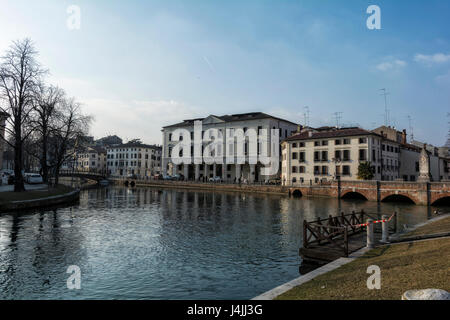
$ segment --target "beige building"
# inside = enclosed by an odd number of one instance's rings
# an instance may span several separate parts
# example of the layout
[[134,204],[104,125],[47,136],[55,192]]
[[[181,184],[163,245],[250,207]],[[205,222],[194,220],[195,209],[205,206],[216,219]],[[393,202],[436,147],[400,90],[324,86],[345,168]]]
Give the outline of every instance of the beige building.
[[[203,180],[218,176],[223,181],[231,182],[242,181],[251,183],[261,181],[266,181],[272,178],[280,178],[281,165],[278,154],[278,172],[270,176],[262,176],[261,169],[263,166],[258,160],[255,164],[251,164],[248,158],[249,152],[248,142],[245,142],[245,163],[239,164],[227,164],[227,157],[237,158],[237,148],[234,139],[234,133],[241,129],[245,133],[252,129],[256,133],[260,134],[261,130],[265,128],[267,135],[267,145],[270,146],[275,143],[275,147],[279,149],[280,141],[290,136],[297,128],[297,124],[260,112],[247,113],[219,116],[211,115],[205,118],[185,120],[180,123],[164,127],[162,131],[163,139],[163,173],[170,175],[183,175],[185,179],[192,180]],[[201,138],[205,139],[205,132],[210,129],[216,129],[221,132],[224,138],[221,147],[223,156],[222,161],[218,161],[212,164],[206,164],[202,158],[202,164],[194,164],[193,151],[191,152],[192,158],[191,164],[182,164],[174,165],[172,157],[172,149],[179,142],[172,139],[173,132],[178,129],[185,129],[190,132],[192,141],[194,138],[194,121],[202,121],[202,134]],[[271,141],[271,129],[279,130],[279,141]],[[211,142],[202,142],[204,147]],[[231,136],[226,136],[227,129]],[[260,154],[260,148],[256,153]]]
[[106,161],[108,174],[115,177],[126,177],[131,175],[135,175],[139,178],[148,178],[160,173],[161,173],[161,161],[162,147],[155,145],[148,145],[140,143],[128,143],[124,144],[107,147],[107,152]]
[[399,143],[376,133],[355,127],[347,128],[324,127],[315,129],[310,128],[301,130],[292,136],[284,140],[282,144],[282,181],[284,185],[307,184],[315,184],[337,179],[346,180],[357,180],[358,167],[361,162],[369,162],[374,173],[374,179],[392,181],[399,178]]

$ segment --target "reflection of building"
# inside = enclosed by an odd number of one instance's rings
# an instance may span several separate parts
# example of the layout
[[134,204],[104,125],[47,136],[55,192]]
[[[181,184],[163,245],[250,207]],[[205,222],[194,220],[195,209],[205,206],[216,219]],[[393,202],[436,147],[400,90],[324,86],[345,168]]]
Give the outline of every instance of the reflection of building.
[[[180,123],[164,127],[162,131],[163,133],[163,172],[173,175],[178,174],[183,174],[187,180],[195,180],[217,176],[226,181],[233,181],[237,178],[247,179],[250,182],[267,180],[269,176],[261,177],[260,172],[261,164],[249,164],[248,158],[249,150],[248,141],[244,145],[244,152],[246,156],[245,164],[226,164],[226,157],[232,156],[236,158],[237,152],[237,148],[235,143],[231,142],[237,130],[242,129],[244,133],[249,129],[253,129],[255,133],[263,129],[267,129],[267,144],[270,148],[272,142],[270,137],[271,129],[279,130],[280,139],[288,138],[297,128],[297,124],[260,112],[219,116],[211,115],[205,118],[186,120]],[[194,121],[202,121],[202,139],[205,141],[208,137],[204,135],[208,129],[216,129],[221,132],[224,139],[223,143],[220,147],[223,152],[222,164],[216,163],[208,165],[202,159],[202,164],[194,164],[193,158],[193,152],[191,150],[192,164],[185,164],[175,165],[172,161],[172,149],[178,142],[172,139],[173,132],[177,129],[185,129],[190,131],[192,143],[194,139]],[[226,129],[231,130],[232,136],[226,136]],[[211,142],[204,142],[202,147],[204,147]],[[279,148],[279,141],[276,141],[276,147]]]
[[162,146],[148,145],[140,143],[132,143],[129,143],[107,147],[107,174],[114,176],[125,177],[129,175],[135,175],[141,178],[150,177],[161,172],[161,158]]
[[6,120],[9,115],[9,114],[0,111],[0,169],[3,169],[3,155],[5,148],[5,141],[4,143],[5,136]]

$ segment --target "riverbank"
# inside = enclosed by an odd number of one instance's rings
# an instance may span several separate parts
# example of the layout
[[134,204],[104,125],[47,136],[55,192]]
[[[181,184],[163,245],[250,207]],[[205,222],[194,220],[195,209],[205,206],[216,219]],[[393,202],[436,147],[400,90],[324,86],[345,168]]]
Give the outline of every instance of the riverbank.
[[[245,184],[235,184],[213,183],[201,183],[181,181],[171,181],[149,180],[132,180],[128,183],[134,182],[134,187],[151,187],[170,188],[187,189],[198,190],[219,191],[255,193],[289,195],[289,190],[287,187],[271,185]],[[110,181],[116,184],[122,185],[129,180],[117,179],[110,179]]]
[[[335,269],[317,276],[279,295],[276,299],[283,300],[347,300],[358,299],[381,300],[398,300],[405,291],[413,289],[438,288],[449,291],[450,287],[449,279],[450,275],[450,262],[446,257],[450,257],[450,237],[444,237],[435,239],[384,245],[368,251],[362,256],[342,265]],[[434,233],[450,232],[450,216],[446,215],[433,220],[411,232],[406,233],[402,236],[407,237],[413,235],[424,235]],[[381,273],[381,290],[369,290],[366,283],[369,276],[366,269],[372,265],[380,266]]]
[[24,210],[29,209],[56,205],[73,202],[79,199],[79,190],[63,185],[58,185],[57,187],[53,187],[37,189],[18,193],[12,191],[0,192],[0,212]]

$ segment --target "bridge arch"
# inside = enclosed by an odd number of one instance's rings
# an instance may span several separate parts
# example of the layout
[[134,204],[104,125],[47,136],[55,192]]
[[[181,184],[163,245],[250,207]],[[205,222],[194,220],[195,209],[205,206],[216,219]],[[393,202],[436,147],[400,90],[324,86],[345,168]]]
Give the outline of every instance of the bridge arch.
[[367,196],[360,192],[352,191],[348,191],[341,195],[341,199],[351,199],[364,200],[368,200]]
[[302,192],[298,189],[294,189],[296,190],[293,190],[291,194],[292,194],[293,197],[297,197],[298,198],[303,196]]
[[448,194],[446,194],[434,200],[435,201],[430,204],[433,206],[450,206],[450,195]]
[[402,194],[390,194],[381,199],[381,202],[402,202],[407,203],[416,204],[416,200],[415,202],[410,196]]

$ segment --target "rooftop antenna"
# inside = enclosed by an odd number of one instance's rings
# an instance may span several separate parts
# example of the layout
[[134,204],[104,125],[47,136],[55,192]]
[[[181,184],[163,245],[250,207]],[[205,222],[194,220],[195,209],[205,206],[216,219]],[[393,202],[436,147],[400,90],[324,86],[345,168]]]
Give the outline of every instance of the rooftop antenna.
[[334,118],[336,122],[336,128],[340,128],[340,121],[342,118],[342,116],[343,112],[337,112],[333,113]]
[[308,106],[305,106],[304,108],[305,110],[304,115],[305,123],[305,127],[309,127],[309,126],[310,110]]
[[385,88],[383,88],[379,90],[384,92],[380,95],[382,95],[384,96],[385,106],[385,126],[388,126],[389,124],[389,112],[387,106],[387,95],[391,94],[388,91],[387,93]]
[[408,117],[409,128],[410,134],[410,141],[413,141],[414,140],[414,136],[412,124],[412,119],[410,115],[406,116]]

